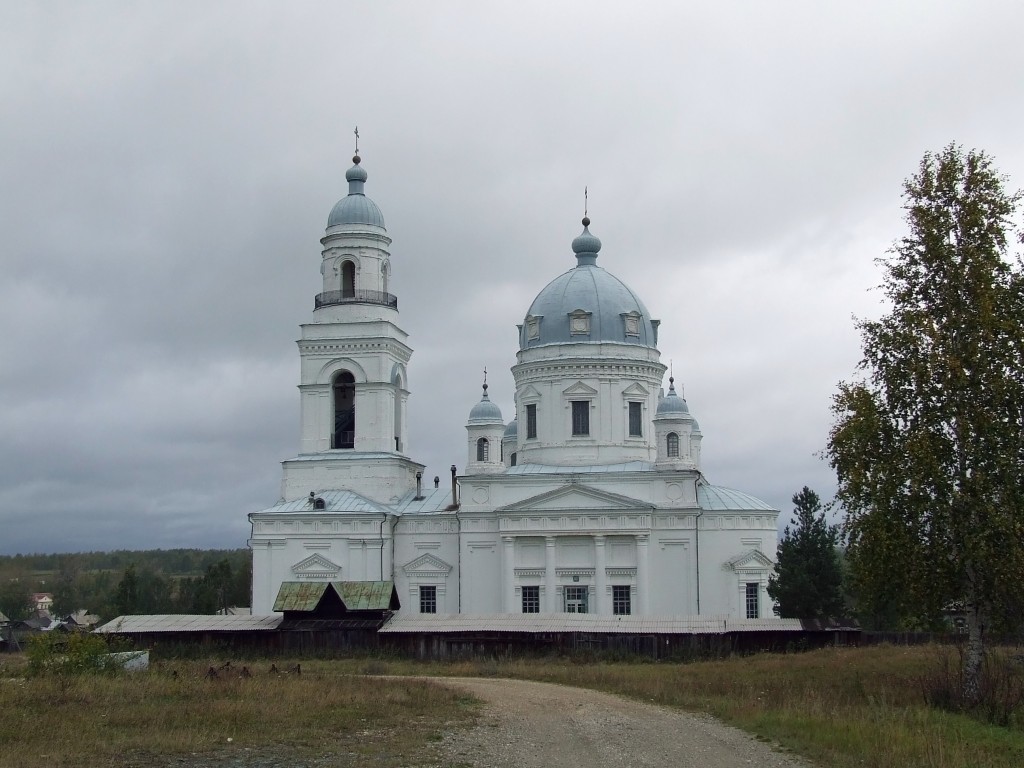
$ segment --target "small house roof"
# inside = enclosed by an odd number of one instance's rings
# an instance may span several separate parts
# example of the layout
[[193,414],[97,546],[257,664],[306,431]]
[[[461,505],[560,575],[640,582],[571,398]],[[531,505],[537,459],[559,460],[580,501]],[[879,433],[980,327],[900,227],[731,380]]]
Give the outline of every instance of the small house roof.
[[281,584],[276,598],[273,610],[277,612],[284,611],[297,611],[310,612],[315,610],[328,589],[332,589],[341,600],[346,610],[352,611],[377,610],[388,610],[397,604],[397,594],[392,581],[326,581],[322,582],[286,581]]

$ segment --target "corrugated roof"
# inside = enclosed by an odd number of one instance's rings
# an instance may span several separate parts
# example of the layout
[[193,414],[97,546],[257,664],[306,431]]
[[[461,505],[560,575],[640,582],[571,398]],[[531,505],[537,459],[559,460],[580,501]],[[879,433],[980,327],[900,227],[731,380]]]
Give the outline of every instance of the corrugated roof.
[[267,630],[276,629],[283,618],[281,614],[254,615],[129,615],[121,616],[108,622],[94,631],[98,633],[114,634],[120,633],[168,632],[248,631]]
[[584,632],[589,633],[671,634],[712,634],[741,631],[799,631],[802,627],[798,620],[789,619],[735,620],[722,616],[602,616],[587,614],[548,613],[544,614],[426,614],[396,615],[379,632],[388,633],[507,632],[534,633]]

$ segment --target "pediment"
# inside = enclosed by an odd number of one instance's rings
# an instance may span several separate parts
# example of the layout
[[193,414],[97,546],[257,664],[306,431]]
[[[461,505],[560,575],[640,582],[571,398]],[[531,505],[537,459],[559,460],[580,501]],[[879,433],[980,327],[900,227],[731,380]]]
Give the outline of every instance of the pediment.
[[321,554],[315,553],[308,557],[292,565],[291,570],[294,575],[308,578],[312,578],[335,579],[341,570],[341,566],[333,562]]
[[449,564],[432,554],[426,553],[408,563],[401,568],[406,575],[446,575],[452,571],[453,566]]
[[577,381],[576,383],[565,389],[562,393],[565,396],[583,396],[592,397],[598,394],[599,391],[581,381]]
[[634,383],[623,391],[623,395],[628,396],[640,396],[645,397],[649,395],[649,391],[639,383]]
[[541,393],[536,388],[531,385],[527,385],[518,395],[518,400],[527,400],[538,399],[541,397]]
[[498,513],[505,513],[547,511],[583,511],[598,510],[647,511],[653,509],[654,505],[640,500],[582,485],[573,484],[540,494],[498,509]]
[[751,549],[732,558],[725,563],[726,567],[732,570],[754,570],[759,571],[774,569],[774,563],[763,553],[759,550],[755,549]]

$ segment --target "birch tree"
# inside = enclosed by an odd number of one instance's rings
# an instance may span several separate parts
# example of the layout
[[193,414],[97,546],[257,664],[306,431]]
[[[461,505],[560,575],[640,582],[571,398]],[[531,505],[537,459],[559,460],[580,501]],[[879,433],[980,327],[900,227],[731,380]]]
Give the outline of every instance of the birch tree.
[[951,144],[938,153],[925,155],[916,174],[904,183],[904,208],[908,231],[880,261],[885,273],[882,287],[892,309],[878,321],[859,321],[863,351],[858,381],[841,383],[833,401],[834,424],[825,453],[837,474],[854,585],[907,619],[928,619],[954,600],[966,606],[969,633],[964,663],[964,693],[967,705],[978,701],[987,631],[1007,606],[1007,597],[1024,583],[1024,308],[1020,258],[1014,251],[1020,193],[1006,192],[1003,179],[986,154]]

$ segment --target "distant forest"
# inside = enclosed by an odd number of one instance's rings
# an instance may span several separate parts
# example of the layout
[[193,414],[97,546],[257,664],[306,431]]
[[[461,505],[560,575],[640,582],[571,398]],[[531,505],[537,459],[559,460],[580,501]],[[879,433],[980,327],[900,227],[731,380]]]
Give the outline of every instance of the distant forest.
[[63,616],[83,608],[105,620],[124,614],[163,614],[167,613],[212,614],[223,608],[250,605],[251,554],[248,549],[224,550],[172,549],[154,550],[0,556],[0,611],[12,619],[25,618],[33,609],[28,597],[34,592],[47,592],[53,594],[52,616]]

